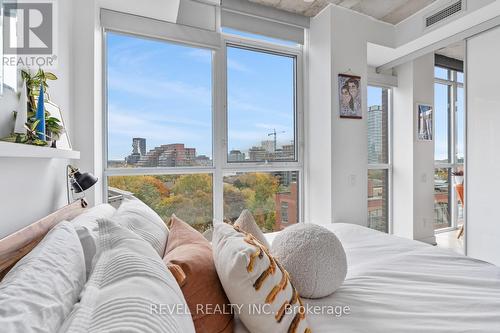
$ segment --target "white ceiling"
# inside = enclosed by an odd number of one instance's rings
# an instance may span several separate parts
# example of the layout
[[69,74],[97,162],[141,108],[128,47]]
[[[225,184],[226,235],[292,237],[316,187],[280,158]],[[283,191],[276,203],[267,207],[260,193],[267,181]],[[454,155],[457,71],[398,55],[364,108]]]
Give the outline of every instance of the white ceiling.
[[249,1],[291,12],[301,14],[307,16],[314,16],[317,14],[330,3],[344,7],[367,15],[379,20],[392,24],[396,24],[409,17],[430,4],[437,0],[315,0],[308,2],[301,0],[249,0]]
[[437,51],[435,52],[438,54],[451,58],[464,61],[465,47],[465,43],[466,42],[462,41],[448,46]]

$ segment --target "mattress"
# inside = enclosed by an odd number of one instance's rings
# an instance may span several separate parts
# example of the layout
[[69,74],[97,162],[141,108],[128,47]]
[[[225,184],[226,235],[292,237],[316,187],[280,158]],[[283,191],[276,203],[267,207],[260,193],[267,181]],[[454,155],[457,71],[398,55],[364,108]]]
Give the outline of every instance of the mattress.
[[[312,311],[318,311],[318,314],[307,314],[313,333],[353,332],[500,332],[500,268],[491,264],[423,243],[397,237],[352,224],[335,223],[325,226],[337,235],[344,247],[347,255],[348,271],[345,282],[335,293],[325,298],[312,300],[304,299],[304,304]],[[237,321],[235,332],[239,333],[248,332],[242,324]],[[265,236],[272,242],[276,234],[269,234]]]

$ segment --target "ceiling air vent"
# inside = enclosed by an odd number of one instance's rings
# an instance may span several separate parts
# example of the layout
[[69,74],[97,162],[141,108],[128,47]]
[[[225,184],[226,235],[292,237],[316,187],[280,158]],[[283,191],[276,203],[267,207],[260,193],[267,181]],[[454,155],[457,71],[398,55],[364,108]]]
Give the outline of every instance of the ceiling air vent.
[[451,16],[460,12],[464,9],[463,2],[462,0],[459,0],[433,14],[429,16],[425,19],[426,28],[430,27],[435,24]]

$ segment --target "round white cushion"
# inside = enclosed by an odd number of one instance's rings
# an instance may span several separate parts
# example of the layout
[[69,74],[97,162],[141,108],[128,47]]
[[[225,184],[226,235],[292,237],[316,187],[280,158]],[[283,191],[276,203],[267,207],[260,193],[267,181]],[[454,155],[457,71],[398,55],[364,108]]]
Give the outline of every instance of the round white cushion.
[[291,281],[300,295],[305,298],[320,298],[332,294],[344,281],[347,271],[347,264],[345,251],[341,243],[334,233],[323,227],[313,224],[300,223],[289,227],[284,230],[277,235],[272,244],[271,254],[276,258],[289,273]]

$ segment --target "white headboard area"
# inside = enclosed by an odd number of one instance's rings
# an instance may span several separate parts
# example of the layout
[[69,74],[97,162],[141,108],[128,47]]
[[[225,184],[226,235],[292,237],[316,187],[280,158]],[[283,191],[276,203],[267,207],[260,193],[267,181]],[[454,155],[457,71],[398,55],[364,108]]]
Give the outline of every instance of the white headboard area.
[[66,187],[66,172],[65,168],[69,161],[64,159],[34,158],[22,158],[0,157],[0,239],[26,226],[64,206],[67,204]]

